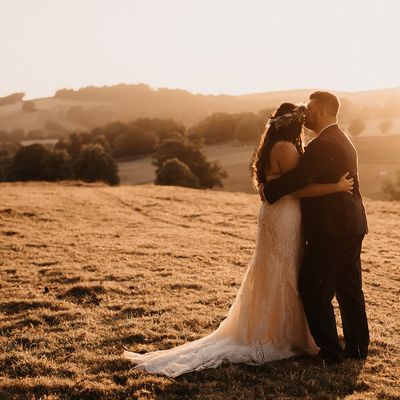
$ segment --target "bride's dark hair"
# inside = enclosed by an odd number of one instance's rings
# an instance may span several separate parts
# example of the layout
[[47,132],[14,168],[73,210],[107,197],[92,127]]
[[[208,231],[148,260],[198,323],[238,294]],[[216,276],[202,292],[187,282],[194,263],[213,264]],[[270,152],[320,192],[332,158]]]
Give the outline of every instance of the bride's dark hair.
[[[266,182],[266,176],[265,172],[266,168],[270,166],[270,155],[272,148],[277,141],[289,141],[295,145],[299,154],[304,154],[303,145],[301,137],[303,126],[303,122],[296,119],[289,124],[290,125],[278,127],[275,123],[267,124],[265,131],[261,135],[258,145],[254,153],[251,165],[252,178],[254,186],[258,189],[259,185]],[[293,103],[282,103],[271,117],[272,119],[291,112],[297,108]]]

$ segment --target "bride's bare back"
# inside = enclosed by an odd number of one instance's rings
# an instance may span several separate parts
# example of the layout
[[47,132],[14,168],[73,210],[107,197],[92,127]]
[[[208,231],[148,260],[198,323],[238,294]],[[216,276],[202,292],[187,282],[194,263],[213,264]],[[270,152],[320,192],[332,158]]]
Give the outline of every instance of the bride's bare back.
[[266,171],[265,171],[267,179],[280,175],[289,171],[295,168],[298,164],[300,160],[300,156],[294,144],[290,142],[286,141],[279,141],[274,144],[271,150],[269,157],[269,166],[266,166]]

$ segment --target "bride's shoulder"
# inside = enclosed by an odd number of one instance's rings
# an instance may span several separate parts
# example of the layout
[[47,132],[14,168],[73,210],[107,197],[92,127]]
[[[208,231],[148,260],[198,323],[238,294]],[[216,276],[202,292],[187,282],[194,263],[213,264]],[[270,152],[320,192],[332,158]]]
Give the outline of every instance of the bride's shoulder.
[[279,170],[283,173],[291,170],[296,167],[299,161],[300,157],[295,145],[293,143],[286,141],[278,141],[274,146],[271,152],[271,163],[274,163],[279,166]]
[[295,154],[294,153],[298,154],[298,152],[296,146],[292,143],[288,141],[281,140],[281,141],[276,142],[273,147],[272,150],[275,154],[279,154],[286,153],[284,154],[291,153]]

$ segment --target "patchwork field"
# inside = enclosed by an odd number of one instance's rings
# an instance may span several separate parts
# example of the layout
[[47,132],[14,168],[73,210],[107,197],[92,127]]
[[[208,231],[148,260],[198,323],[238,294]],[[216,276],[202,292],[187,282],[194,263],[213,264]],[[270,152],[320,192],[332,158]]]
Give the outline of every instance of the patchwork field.
[[371,232],[365,239],[363,254],[363,276],[371,333],[371,353],[366,362],[347,361],[338,367],[319,367],[305,360],[284,360],[257,367],[242,365],[224,365],[216,369],[185,375],[175,379],[156,376],[133,370],[131,364],[121,357],[124,347],[139,352],[169,348],[201,337],[213,331],[225,317],[249,262],[254,248],[259,201],[256,195],[146,185],[113,187],[64,182],[60,183],[0,183],[0,398],[5,400],[18,399],[252,399],[400,399],[400,324],[399,320],[400,204],[367,200],[366,204]]

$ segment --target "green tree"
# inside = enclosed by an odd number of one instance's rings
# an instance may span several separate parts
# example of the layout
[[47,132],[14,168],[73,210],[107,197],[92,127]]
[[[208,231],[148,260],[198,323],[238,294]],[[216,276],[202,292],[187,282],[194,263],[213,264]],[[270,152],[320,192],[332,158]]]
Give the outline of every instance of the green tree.
[[153,152],[156,148],[159,141],[158,137],[155,133],[146,131],[142,128],[137,126],[132,125],[128,127],[125,133],[122,133],[116,137],[113,143],[113,153],[116,157],[120,157],[143,154],[149,153]]
[[217,161],[211,162],[207,161],[206,157],[198,144],[191,143],[186,139],[165,139],[160,145],[157,152],[154,157],[153,164],[157,167],[156,174],[157,175],[167,160],[176,158],[188,166],[191,171],[199,180],[201,188],[211,188],[215,186],[223,186],[222,179],[227,178],[227,173],[223,170],[221,166]]
[[36,108],[36,104],[31,100],[27,101],[24,101],[22,104],[22,111],[31,112],[33,112],[37,110]]
[[183,124],[172,119],[152,118],[139,118],[132,122],[132,125],[137,126],[143,128],[147,132],[151,132],[155,134],[159,137],[160,141],[164,140],[168,138],[180,136],[180,137],[184,137],[186,132],[186,128]]
[[0,130],[0,142],[2,141],[6,141],[10,140],[10,136],[8,132],[4,130]]
[[349,126],[349,130],[352,136],[359,136],[365,128],[366,126],[363,120],[359,118],[355,118],[350,124]]
[[66,114],[66,118],[70,121],[74,123],[86,126],[90,126],[91,120],[89,113],[80,106],[78,105],[74,105],[69,108]]
[[87,133],[89,132],[79,133],[75,133],[70,134],[67,138],[62,138],[55,144],[55,148],[60,149],[65,149],[69,154],[72,158],[76,158],[79,154],[82,146],[89,144],[100,144],[107,152],[111,154],[111,150],[108,142],[104,136],[99,132],[93,133],[95,132]]
[[15,181],[42,180],[42,172],[49,152],[42,144],[32,144],[32,145],[19,148],[13,158],[10,169],[10,180]]
[[103,181],[112,185],[119,184],[118,167],[115,161],[109,153],[98,143],[94,144],[84,145],[80,151],[79,155],[74,163],[74,172],[76,178],[88,182]]
[[200,183],[198,177],[195,175],[193,173],[188,166],[177,158],[173,158],[165,161],[161,167],[157,171],[155,183],[158,185],[170,185],[187,187],[196,188],[200,188]]
[[66,150],[57,150],[57,149],[48,152],[47,156],[42,165],[41,179],[48,181],[53,181],[71,179],[73,175],[72,174],[72,165],[70,156]]
[[19,141],[24,139],[25,137],[25,133],[24,129],[20,128],[17,128],[12,131],[9,136],[11,140],[15,141]]
[[44,129],[47,131],[46,136],[49,137],[56,137],[63,136],[66,134],[66,130],[59,122],[52,120],[46,120],[44,124]]
[[259,137],[262,132],[262,130],[260,126],[260,122],[256,115],[252,113],[242,113],[239,118],[234,132],[234,136],[238,141],[243,142],[255,142]]
[[380,130],[382,134],[386,134],[391,129],[392,125],[392,121],[388,119],[383,120],[380,125]]
[[25,93],[21,92],[17,93],[14,93],[7,96],[3,97],[0,98],[0,106],[16,103],[22,101],[23,97],[25,97]]
[[399,201],[400,201],[400,170],[397,170],[395,179],[393,181],[389,179],[388,179],[383,183],[382,188],[384,193],[388,196],[390,200]]
[[201,121],[201,122],[190,129],[190,134],[196,137],[200,137],[204,138],[206,144],[211,144],[225,142],[233,139],[236,124],[234,115],[225,113],[216,113]]
[[42,131],[39,129],[32,129],[34,130],[30,130],[27,134],[27,139],[40,139],[44,137],[43,131]]

